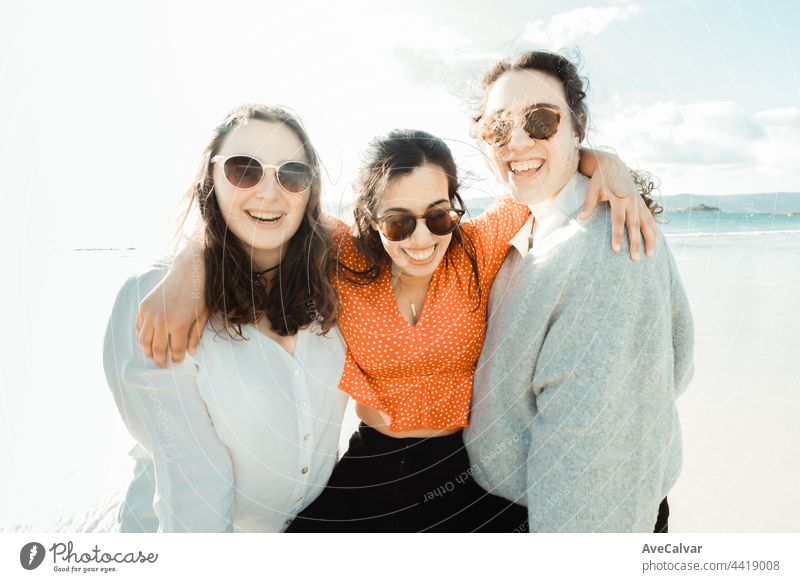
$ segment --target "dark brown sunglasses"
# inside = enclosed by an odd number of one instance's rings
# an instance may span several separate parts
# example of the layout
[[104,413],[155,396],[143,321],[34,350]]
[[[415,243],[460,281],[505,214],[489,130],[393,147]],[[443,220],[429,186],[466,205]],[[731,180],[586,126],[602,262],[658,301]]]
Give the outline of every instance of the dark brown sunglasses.
[[461,209],[436,207],[428,209],[423,215],[414,215],[409,212],[391,211],[384,215],[375,219],[375,223],[381,232],[389,241],[398,242],[409,238],[415,230],[419,219],[424,219],[427,229],[435,236],[445,236],[453,232],[458,226],[465,211]]
[[[558,130],[562,112],[554,108],[541,105],[533,105],[525,110],[522,114],[522,127],[530,138],[536,140],[546,140],[551,138]],[[514,115],[509,110],[501,110],[485,120],[481,137],[487,144],[498,147],[506,144],[510,139],[515,123]]]

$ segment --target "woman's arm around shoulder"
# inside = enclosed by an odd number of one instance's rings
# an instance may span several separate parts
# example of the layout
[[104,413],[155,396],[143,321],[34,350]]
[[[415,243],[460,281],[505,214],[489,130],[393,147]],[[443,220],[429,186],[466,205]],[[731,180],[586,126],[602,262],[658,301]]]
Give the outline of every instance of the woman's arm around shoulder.
[[106,377],[121,416],[132,436],[152,458],[156,477],[154,511],[159,518],[159,532],[223,532],[232,530],[234,499],[233,468],[228,448],[219,440],[196,382],[201,359],[187,356],[181,364],[159,369],[144,353],[134,328],[139,300],[163,277],[164,269],[154,269],[140,276],[133,277],[126,282],[117,296],[106,331],[103,357]]

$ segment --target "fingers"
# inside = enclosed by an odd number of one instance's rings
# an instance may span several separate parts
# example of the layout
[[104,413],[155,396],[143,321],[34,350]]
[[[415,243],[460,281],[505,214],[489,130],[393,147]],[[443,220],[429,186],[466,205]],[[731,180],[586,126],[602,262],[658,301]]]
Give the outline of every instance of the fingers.
[[188,330],[182,327],[175,328],[170,335],[170,350],[173,364],[177,365],[182,363],[185,357],[187,350],[191,355],[195,355],[197,346],[201,339],[203,331],[208,320],[208,314],[206,310],[203,310],[197,314],[197,319],[189,326]]
[[151,356],[155,361],[158,367],[163,368],[167,367],[167,359],[169,344],[169,334],[167,328],[166,321],[162,321],[159,325],[155,326],[152,342],[152,352]]
[[197,321],[191,326],[188,341],[187,350],[193,357],[196,353],[196,348],[200,341],[201,334],[200,327],[200,323]]
[[[657,240],[657,225],[653,216],[647,207],[646,203],[638,196],[639,212],[641,227],[641,231],[644,238],[645,252],[646,256],[653,256]],[[641,210],[643,206],[645,210]]]
[[634,203],[632,211],[627,213],[626,218],[626,223],[630,245],[630,256],[633,261],[638,261],[640,257],[641,240],[640,227],[640,222],[636,204]]
[[150,321],[143,321],[140,327],[138,320],[137,323],[137,330],[139,335],[139,339],[143,349],[144,353],[147,357],[152,359],[153,357],[152,343],[154,335],[154,327]]
[[581,211],[578,216],[578,219],[583,221],[587,220],[592,216],[593,212],[597,205],[602,189],[596,180],[592,179],[589,183],[585,199]]
[[[203,333],[197,322],[193,323],[189,329],[182,327],[177,327],[170,333],[166,320],[160,320],[156,325],[146,322],[142,325],[139,337],[145,355],[155,361],[158,367],[163,368],[167,367],[169,358],[175,366],[183,362],[187,348],[193,355]],[[203,315],[203,327],[208,316]]]
[[199,314],[197,319],[199,327],[199,332],[201,336],[206,325],[209,319],[208,311],[204,309]]
[[625,206],[621,204],[616,205],[612,205],[611,209],[612,231],[612,238],[611,245],[614,252],[620,252],[622,239],[626,223],[626,213]]
[[169,334],[169,346],[172,362],[174,365],[178,365],[182,363],[186,352],[188,336],[191,331],[184,328],[176,328],[173,333]]
[[201,340],[202,334],[208,320],[208,312],[204,310],[198,314],[198,318],[191,328],[188,343],[188,350],[190,354],[195,355],[197,346]]

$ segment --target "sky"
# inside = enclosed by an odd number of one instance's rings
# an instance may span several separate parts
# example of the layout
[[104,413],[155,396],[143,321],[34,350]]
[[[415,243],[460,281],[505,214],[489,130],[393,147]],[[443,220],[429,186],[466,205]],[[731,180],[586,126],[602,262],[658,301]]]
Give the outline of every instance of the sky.
[[33,2],[6,4],[0,11],[0,113],[5,139],[0,142],[1,187],[0,248],[160,247],[170,238],[182,194],[191,181],[210,132],[236,104],[251,101],[289,106],[302,117],[326,167],[326,199],[331,209],[348,202],[360,152],[371,137],[396,127],[421,128],[446,139],[469,177],[468,197],[498,192],[480,149],[469,137],[467,121],[482,72],[496,59],[529,49],[562,49],[581,61],[582,72],[589,80],[588,100],[592,123],[588,145],[612,149],[632,167],[650,170],[660,178],[663,195],[687,192],[721,195],[751,192],[800,191],[800,7],[793,0],[645,0],[634,2],[568,2],[457,0],[405,2],[98,2]]

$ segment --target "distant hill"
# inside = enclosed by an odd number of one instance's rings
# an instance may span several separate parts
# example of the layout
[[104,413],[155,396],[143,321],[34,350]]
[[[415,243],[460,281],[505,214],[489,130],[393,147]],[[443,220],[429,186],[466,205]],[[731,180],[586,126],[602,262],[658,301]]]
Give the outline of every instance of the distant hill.
[[[779,192],[775,193],[742,194],[734,195],[720,195],[681,194],[661,197],[657,201],[668,211],[686,211],[690,209],[694,211],[714,211],[718,209],[726,213],[800,213],[800,192]],[[486,197],[479,197],[465,200],[468,210],[472,216],[477,216],[492,204],[492,198]]]

